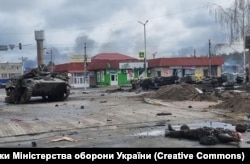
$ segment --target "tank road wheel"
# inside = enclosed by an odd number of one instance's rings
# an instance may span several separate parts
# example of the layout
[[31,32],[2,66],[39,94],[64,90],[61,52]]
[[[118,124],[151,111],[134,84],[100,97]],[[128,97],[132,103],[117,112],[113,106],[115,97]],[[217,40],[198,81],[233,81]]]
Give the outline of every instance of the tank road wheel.
[[49,95],[48,97],[48,101],[53,101],[54,100],[54,96]]
[[69,96],[70,92],[70,88],[68,85],[65,90],[66,91],[54,93],[53,95],[48,95],[48,101],[63,101],[64,100]]
[[66,91],[64,95],[63,100],[67,99],[70,94],[70,87],[68,85],[66,88]]
[[70,88],[71,87],[67,86],[65,91],[62,93],[58,93],[58,95],[56,95],[56,100],[61,101],[62,101],[68,98],[68,97],[70,93]]
[[7,97],[5,97],[5,102],[8,103],[16,103],[16,102],[15,98],[16,100],[15,93],[15,89],[13,88],[8,88],[10,89],[6,90],[6,93]]
[[21,104],[28,103],[30,100],[32,95],[32,91],[31,88],[27,87],[28,88],[25,88],[20,98],[20,102]]
[[46,96],[42,96],[42,100],[45,101],[47,100],[47,97]]

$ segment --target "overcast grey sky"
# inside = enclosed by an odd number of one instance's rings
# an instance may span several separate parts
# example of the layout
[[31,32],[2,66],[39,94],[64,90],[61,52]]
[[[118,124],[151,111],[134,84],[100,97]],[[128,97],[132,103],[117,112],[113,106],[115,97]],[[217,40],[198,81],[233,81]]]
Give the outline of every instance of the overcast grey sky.
[[45,38],[44,45],[47,51],[53,50],[53,59],[56,64],[68,62],[69,56],[73,54],[84,54],[84,41],[87,45],[87,53],[90,57],[103,52],[115,52],[131,56],[136,58],[139,51],[144,50],[144,26],[138,22],[148,22],[146,26],[147,58],[152,58],[152,54],[156,52],[156,57],[163,57],[184,56],[191,55],[195,49],[197,55],[204,55],[208,54],[208,40],[210,39],[212,44],[226,42],[226,38],[225,31],[216,23],[213,15],[209,13],[208,4],[213,3],[227,8],[234,0],[134,0],[35,0],[0,0],[0,45],[5,45],[23,43],[22,51],[16,47],[12,50],[4,51],[0,51],[0,62],[20,62],[21,56],[32,60],[36,60],[36,43],[34,33],[37,30],[44,30],[45,34]]

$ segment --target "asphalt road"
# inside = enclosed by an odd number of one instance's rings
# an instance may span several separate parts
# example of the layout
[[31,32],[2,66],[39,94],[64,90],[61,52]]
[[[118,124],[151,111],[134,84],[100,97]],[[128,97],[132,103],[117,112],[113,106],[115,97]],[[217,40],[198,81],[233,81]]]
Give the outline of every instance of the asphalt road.
[[43,148],[66,147],[79,147],[83,148],[104,147],[134,147],[161,148],[184,147],[188,148],[199,147],[218,147],[239,148],[250,147],[249,132],[243,134],[243,142],[237,144],[233,143],[221,145],[208,146],[204,146],[195,141],[182,140],[163,137],[168,124],[172,124],[174,128],[178,128],[182,124],[189,124],[191,128],[199,127],[204,125],[218,127],[218,126],[227,128],[234,129],[235,120],[208,110],[208,106],[212,104],[211,102],[165,102],[163,106],[158,103],[150,104],[145,102],[138,95],[144,93],[128,92],[126,91],[109,93],[105,92],[108,88],[92,88],[90,89],[72,89],[69,98],[62,102],[43,102],[41,97],[33,98],[29,104],[6,104],[4,101],[5,94],[4,89],[0,90],[0,147],[32,147]]

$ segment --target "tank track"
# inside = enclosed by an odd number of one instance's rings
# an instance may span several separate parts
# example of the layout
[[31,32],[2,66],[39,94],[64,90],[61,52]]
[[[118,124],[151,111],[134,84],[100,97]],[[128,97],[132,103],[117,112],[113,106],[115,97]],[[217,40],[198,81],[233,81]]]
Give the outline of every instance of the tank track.
[[66,92],[63,98],[63,100],[67,99],[70,94],[70,87],[68,85],[66,88]]
[[19,90],[12,89],[8,90],[7,97],[5,97],[5,102],[9,103],[18,104],[24,104],[29,102],[31,98],[32,94],[32,92],[31,88],[23,88]]
[[28,103],[30,101],[32,94],[32,89],[28,87],[26,88],[25,88],[20,98],[19,104],[20,103],[21,104]]

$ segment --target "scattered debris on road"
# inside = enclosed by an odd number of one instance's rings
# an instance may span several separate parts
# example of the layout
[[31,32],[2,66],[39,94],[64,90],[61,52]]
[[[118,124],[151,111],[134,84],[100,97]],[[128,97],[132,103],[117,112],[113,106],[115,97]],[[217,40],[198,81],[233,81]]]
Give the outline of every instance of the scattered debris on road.
[[166,112],[160,112],[162,113],[158,113],[155,115],[160,116],[172,115],[172,113]]
[[76,142],[78,141],[74,139],[69,137],[63,136],[65,137],[63,137],[56,139],[51,140],[51,142],[55,142],[64,141]]

